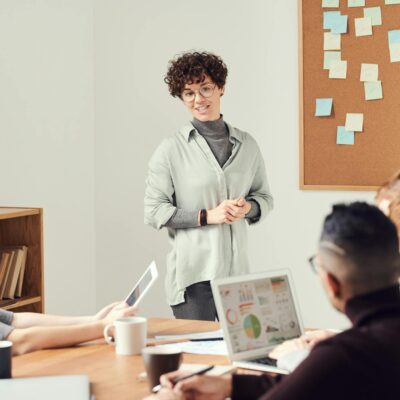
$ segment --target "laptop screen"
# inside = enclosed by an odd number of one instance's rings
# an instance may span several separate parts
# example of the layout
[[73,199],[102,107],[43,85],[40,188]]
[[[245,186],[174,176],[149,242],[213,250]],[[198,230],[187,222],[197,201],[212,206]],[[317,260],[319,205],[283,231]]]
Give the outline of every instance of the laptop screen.
[[229,337],[233,353],[246,351],[275,346],[286,340],[301,336],[301,328],[297,315],[287,274],[266,278],[260,278],[243,282],[224,284],[219,285],[219,292],[228,330]]

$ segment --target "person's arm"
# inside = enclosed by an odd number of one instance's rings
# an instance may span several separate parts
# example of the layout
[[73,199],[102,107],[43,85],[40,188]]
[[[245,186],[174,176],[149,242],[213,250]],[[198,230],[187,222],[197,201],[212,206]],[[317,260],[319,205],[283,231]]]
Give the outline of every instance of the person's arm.
[[249,192],[245,198],[247,202],[254,201],[257,203],[259,208],[258,215],[254,216],[250,214],[250,216],[246,215],[246,218],[249,224],[257,223],[263,219],[273,208],[273,198],[271,194],[267,178],[265,166],[263,158],[261,153],[259,149],[257,149],[256,164],[256,170],[251,187]]
[[108,324],[119,318],[133,315],[136,311],[135,307],[129,307],[123,303],[112,308],[106,316],[102,319],[97,321],[80,324],[61,326],[41,326],[25,328],[14,328],[6,339],[13,342],[13,354],[18,355],[37,350],[51,348],[69,346],[88,341],[97,339],[103,336],[103,329]]
[[169,143],[166,139],[156,150],[149,162],[144,201],[144,220],[145,224],[149,225],[156,229],[162,229],[175,213],[177,209],[174,204],[174,187],[171,174],[168,156]]
[[75,325],[78,324],[88,323],[100,320],[106,317],[111,310],[118,305],[123,305],[124,303],[115,302],[106,306],[94,315],[90,316],[61,316],[36,313],[23,312],[19,313],[14,313],[11,325],[16,328],[25,328],[43,326]]

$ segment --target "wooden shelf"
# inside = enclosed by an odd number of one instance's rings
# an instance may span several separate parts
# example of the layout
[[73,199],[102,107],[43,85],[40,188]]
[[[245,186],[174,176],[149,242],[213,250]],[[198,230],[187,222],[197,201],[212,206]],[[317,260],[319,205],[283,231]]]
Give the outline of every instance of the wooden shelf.
[[0,300],[0,307],[17,311],[29,311],[42,313],[44,310],[44,287],[43,264],[43,216],[41,208],[0,207],[0,245],[5,246],[17,246],[26,245],[28,250],[21,298]]
[[35,304],[41,302],[42,300],[41,296],[29,296],[25,297],[16,299],[12,299],[0,300],[0,308],[8,310],[16,309],[22,307]]

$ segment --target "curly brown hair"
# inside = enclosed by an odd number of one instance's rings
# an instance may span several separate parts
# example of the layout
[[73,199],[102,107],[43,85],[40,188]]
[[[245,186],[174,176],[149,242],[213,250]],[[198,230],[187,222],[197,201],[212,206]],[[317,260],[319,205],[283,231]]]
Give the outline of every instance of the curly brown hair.
[[186,84],[190,84],[198,80],[202,82],[207,74],[215,84],[220,88],[224,87],[228,71],[226,65],[220,57],[214,54],[207,52],[186,52],[169,61],[167,73],[164,80],[168,85],[170,94],[174,97],[181,97],[182,92]]

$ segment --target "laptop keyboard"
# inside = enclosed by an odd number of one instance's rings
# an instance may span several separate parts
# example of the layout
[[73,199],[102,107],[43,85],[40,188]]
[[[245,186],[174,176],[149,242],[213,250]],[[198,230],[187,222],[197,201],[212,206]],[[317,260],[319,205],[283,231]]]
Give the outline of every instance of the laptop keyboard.
[[252,362],[258,363],[263,365],[276,366],[277,366],[277,360],[269,357],[264,357],[260,358],[252,360]]

